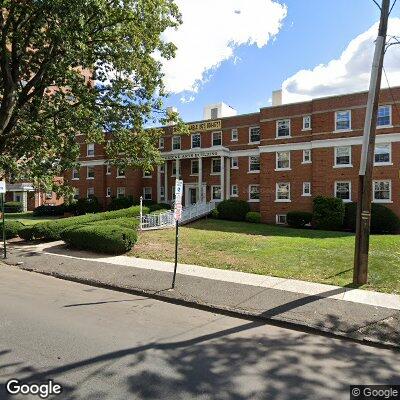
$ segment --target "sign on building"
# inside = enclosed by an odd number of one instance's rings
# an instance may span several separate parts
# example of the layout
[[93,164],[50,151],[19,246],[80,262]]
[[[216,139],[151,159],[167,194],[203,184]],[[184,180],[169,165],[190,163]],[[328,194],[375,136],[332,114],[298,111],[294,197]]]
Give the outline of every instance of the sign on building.
[[212,121],[208,121],[196,123],[192,123],[188,125],[189,132],[202,131],[217,130],[221,129],[221,120],[214,120]]

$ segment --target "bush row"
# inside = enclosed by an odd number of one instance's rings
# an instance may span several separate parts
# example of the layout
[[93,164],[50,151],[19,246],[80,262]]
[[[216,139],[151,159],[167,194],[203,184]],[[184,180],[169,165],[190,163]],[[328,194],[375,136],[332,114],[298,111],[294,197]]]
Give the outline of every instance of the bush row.
[[[25,225],[18,221],[6,221],[5,224],[5,235],[6,239],[10,239],[14,238],[18,236],[22,229],[24,229]],[[0,238],[4,237],[3,236],[3,224],[4,223],[0,222]]]
[[21,202],[14,201],[4,202],[4,211],[7,213],[19,213],[23,211],[23,206]]

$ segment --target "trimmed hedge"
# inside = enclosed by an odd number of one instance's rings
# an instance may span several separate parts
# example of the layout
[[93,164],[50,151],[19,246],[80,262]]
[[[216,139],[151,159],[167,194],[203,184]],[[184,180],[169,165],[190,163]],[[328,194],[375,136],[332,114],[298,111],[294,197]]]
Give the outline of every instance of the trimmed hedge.
[[64,230],[61,234],[61,238],[69,245],[77,249],[85,250],[89,250],[100,253],[115,254],[121,254],[130,250],[137,241],[137,234],[136,230],[118,225],[109,223],[105,224],[98,223],[77,227],[73,227]]
[[311,222],[313,218],[313,214],[309,212],[296,211],[292,211],[287,213],[287,222],[289,226],[297,228],[301,228],[305,226],[307,224],[311,223]]
[[215,208],[211,211],[210,216],[211,218],[218,219],[219,217],[219,213],[217,208]]
[[86,198],[79,198],[75,204],[74,208],[76,209],[75,213],[78,215],[82,215],[90,213],[97,213],[101,211],[102,211],[102,207],[99,203],[97,197],[93,196],[94,197]]
[[33,226],[25,226],[19,230],[18,235],[21,239],[28,241],[30,241],[34,239],[34,231]]
[[218,218],[227,220],[238,221],[245,221],[246,215],[250,210],[249,204],[245,201],[233,199],[228,199],[230,200],[225,200],[219,203],[217,207],[218,213]]
[[170,210],[171,208],[172,207],[168,204],[164,203],[156,203],[158,204],[153,204],[148,206],[149,209],[151,213],[156,212],[154,211],[165,210]]
[[[19,221],[6,221],[5,224],[5,235],[6,239],[9,239],[14,238],[18,236],[20,231],[26,226]],[[4,223],[0,222],[0,237],[3,238],[3,224]]]
[[342,229],[344,217],[345,209],[343,201],[341,199],[330,197],[317,196],[313,202],[313,223],[317,229],[328,230],[338,230]]
[[245,219],[247,222],[254,223],[260,223],[261,221],[261,214],[258,212],[251,212],[251,211],[247,213]]
[[23,206],[21,202],[14,201],[4,202],[4,209],[5,213],[19,213],[23,211]]
[[55,206],[49,205],[43,205],[39,206],[34,209],[33,214],[36,216],[60,216],[64,214],[66,206],[63,204]]
[[[371,224],[370,231],[375,234],[390,233],[394,234],[396,233],[400,233],[400,219],[392,210],[385,206],[380,204],[372,203],[371,212]],[[344,225],[345,229],[355,232],[356,228],[357,203],[347,203],[345,206],[345,210]]]
[[134,205],[134,200],[132,196],[128,196],[126,197],[114,197],[112,198],[110,203],[108,206],[108,210],[110,211],[128,208]]

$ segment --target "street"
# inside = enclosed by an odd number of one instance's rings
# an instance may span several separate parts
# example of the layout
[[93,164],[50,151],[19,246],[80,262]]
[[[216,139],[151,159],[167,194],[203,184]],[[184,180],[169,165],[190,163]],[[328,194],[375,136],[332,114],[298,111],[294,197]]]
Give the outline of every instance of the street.
[[53,398],[68,399],[338,399],[349,399],[349,384],[400,384],[399,352],[376,348],[348,341],[291,330],[131,295],[60,280],[2,265],[0,269],[0,365],[1,399],[27,399],[33,397],[9,395],[5,391],[5,382],[14,377],[24,382],[41,382],[52,379],[64,388],[63,393]]

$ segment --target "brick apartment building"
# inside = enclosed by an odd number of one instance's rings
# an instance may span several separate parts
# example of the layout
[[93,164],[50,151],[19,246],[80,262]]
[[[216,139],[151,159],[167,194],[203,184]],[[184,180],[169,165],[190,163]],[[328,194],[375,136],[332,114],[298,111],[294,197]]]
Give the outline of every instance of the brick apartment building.
[[[191,136],[173,136],[173,126],[165,127],[165,136],[160,139],[159,146],[164,162],[149,175],[137,170],[121,171],[107,164],[103,147],[97,144],[86,144],[81,137],[81,157],[79,170],[67,171],[65,178],[75,189],[77,197],[96,196],[105,206],[113,196],[132,196],[137,199],[142,195],[144,199],[160,202],[173,202],[174,184],[178,171],[184,182],[184,205],[202,201],[218,201],[229,198],[236,198],[248,201],[252,209],[261,212],[262,221],[268,223],[285,223],[287,212],[292,210],[311,211],[313,197],[319,195],[340,197],[346,202],[357,200],[358,173],[367,96],[367,92],[362,92],[316,99],[304,102],[280,105],[280,94],[276,92],[272,106],[263,108],[253,114],[235,115],[236,111],[222,103],[206,107],[202,121],[190,123]],[[385,89],[381,91],[378,116],[373,189],[373,201],[385,204],[400,216],[400,86],[391,90]]]

